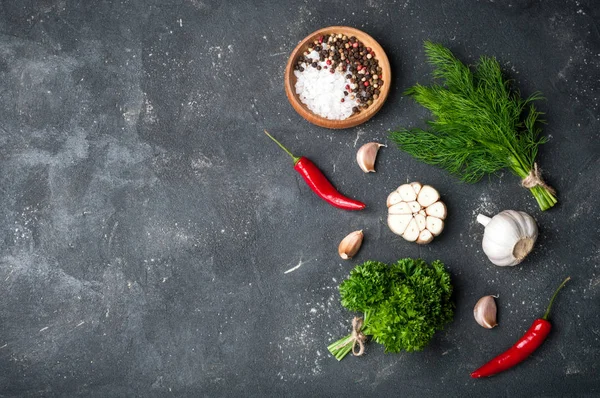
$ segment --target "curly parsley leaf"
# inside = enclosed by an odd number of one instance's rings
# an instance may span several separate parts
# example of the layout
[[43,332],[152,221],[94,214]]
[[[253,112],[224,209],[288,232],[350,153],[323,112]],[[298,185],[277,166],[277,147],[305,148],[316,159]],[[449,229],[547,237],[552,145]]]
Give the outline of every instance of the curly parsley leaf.
[[[373,341],[384,345],[386,352],[399,352],[403,350],[409,352],[421,350],[427,346],[436,332],[440,330],[453,319],[453,305],[451,301],[452,287],[450,276],[441,261],[435,261],[429,264],[420,259],[405,258],[390,266],[380,262],[368,261],[352,270],[348,279],[340,285],[341,302],[348,310],[364,312],[363,334],[372,336]],[[339,361],[349,352],[348,346],[353,340],[347,336],[328,346],[330,350]]]

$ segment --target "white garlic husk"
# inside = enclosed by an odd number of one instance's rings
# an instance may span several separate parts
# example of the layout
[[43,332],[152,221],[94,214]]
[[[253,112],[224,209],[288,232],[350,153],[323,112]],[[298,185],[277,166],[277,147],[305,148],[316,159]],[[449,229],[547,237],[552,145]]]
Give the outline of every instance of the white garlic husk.
[[483,250],[491,262],[499,266],[513,266],[521,263],[533,248],[538,235],[538,228],[534,219],[526,213],[521,211],[505,210],[491,218],[481,214],[477,216],[477,221],[486,227],[485,228],[482,245]]

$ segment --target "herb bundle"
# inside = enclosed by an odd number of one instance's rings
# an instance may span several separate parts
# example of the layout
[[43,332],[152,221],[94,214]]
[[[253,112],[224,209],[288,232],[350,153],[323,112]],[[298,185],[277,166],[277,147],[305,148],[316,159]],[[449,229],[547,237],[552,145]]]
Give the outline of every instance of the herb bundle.
[[434,261],[429,265],[421,259],[405,258],[390,266],[380,262],[368,261],[352,270],[348,279],[340,284],[341,305],[352,311],[363,312],[364,318],[355,317],[353,321],[353,330],[351,334],[329,345],[328,349],[339,361],[352,351],[354,355],[361,356],[364,352],[364,344],[367,336],[372,336],[373,340],[385,346],[386,352],[415,351],[422,350],[431,340],[435,332],[441,330],[453,317],[453,305],[451,301],[452,287],[449,274],[440,261]]
[[425,49],[429,63],[435,67],[433,75],[444,83],[425,86],[418,84],[408,89],[405,93],[413,98],[420,104],[431,111],[434,120],[428,122],[429,130],[414,128],[391,132],[391,138],[400,148],[423,162],[441,167],[469,183],[478,182],[483,176],[507,167],[522,179],[522,185],[530,190],[542,210],[547,210],[557,203],[555,191],[543,181],[535,160],[539,145],[546,142],[546,137],[540,137],[539,119],[541,112],[537,111],[533,102],[542,98],[537,92],[525,99],[521,98],[517,92],[511,89],[510,81],[505,79],[496,58],[481,56],[474,70],[463,64],[446,48],[439,44],[425,42]]

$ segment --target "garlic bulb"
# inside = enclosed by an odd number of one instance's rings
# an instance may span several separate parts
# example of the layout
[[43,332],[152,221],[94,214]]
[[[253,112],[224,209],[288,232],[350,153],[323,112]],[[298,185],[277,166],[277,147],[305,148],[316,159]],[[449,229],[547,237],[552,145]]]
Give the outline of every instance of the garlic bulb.
[[389,195],[387,199],[388,213],[388,226],[395,234],[400,235],[407,241],[415,241],[420,244],[426,244],[432,241],[434,237],[440,234],[444,227],[444,220],[447,214],[447,210],[445,204],[439,200],[440,196],[437,190],[428,185],[422,185],[416,181],[412,183],[402,185]]
[[538,235],[538,230],[537,225],[534,219],[526,213],[520,211],[506,210],[498,214],[491,219],[481,214],[477,216],[477,221],[486,227],[485,228],[482,245],[483,250],[491,262],[499,266],[513,266],[520,263],[531,251],[534,245]]
[[481,326],[485,328],[490,329],[498,325],[497,320],[496,322],[497,307],[493,296],[485,296],[479,299],[474,308],[474,317],[477,323]]
[[360,168],[366,173],[371,172],[375,172],[375,162],[379,148],[386,145],[375,142],[371,142],[363,145],[357,152],[357,162]]

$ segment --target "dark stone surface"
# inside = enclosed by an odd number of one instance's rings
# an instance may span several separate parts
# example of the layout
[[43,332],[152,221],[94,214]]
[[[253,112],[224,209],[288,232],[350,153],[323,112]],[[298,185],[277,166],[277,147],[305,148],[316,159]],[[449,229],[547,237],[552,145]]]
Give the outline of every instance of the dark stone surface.
[[[378,1],[334,2],[108,1],[1,1],[0,25],[0,397],[37,396],[575,396],[599,394],[600,327],[599,180],[599,6],[595,1]],[[427,113],[400,93],[411,84],[431,81],[421,48],[424,39],[442,42],[468,62],[482,54],[495,55],[526,96],[539,89],[548,100],[540,105],[547,114],[546,134],[551,138],[538,155],[548,181],[559,190],[560,205],[544,214],[510,172],[467,186],[437,169],[419,163],[392,147],[381,150],[376,174],[364,175],[354,162],[356,148],[371,139],[386,142],[389,128],[420,125]],[[421,353],[389,355],[372,343],[365,357],[336,361],[327,354],[326,344],[346,333],[352,315],[340,306],[336,288],[352,266],[370,258],[389,261],[408,256],[444,260],[454,277],[456,320]],[[331,131],[312,126],[295,114],[285,97],[281,80],[287,56],[296,43],[313,30],[338,23],[362,28],[376,38],[386,50],[394,70],[393,89],[383,110],[367,124],[347,131]],[[398,239],[386,227],[385,197],[397,186],[412,179],[431,184],[441,191],[450,213],[445,233],[424,248]],[[510,208],[527,211],[538,220],[541,235],[535,251],[522,266],[508,269],[491,266],[480,249],[482,229],[474,220],[479,211],[489,215]],[[489,380],[471,380],[468,372],[513,343],[544,310],[550,293],[567,274],[574,277],[554,307],[554,330],[547,342],[523,366]],[[341,191],[368,203],[368,209],[360,213],[339,211],[322,202],[304,185],[284,154],[262,134],[267,127],[289,147],[315,161]],[[479,296],[499,293],[499,327],[488,332],[474,322],[471,309]],[[336,256],[337,243],[347,232],[365,229],[365,244],[356,259],[345,263]]]

